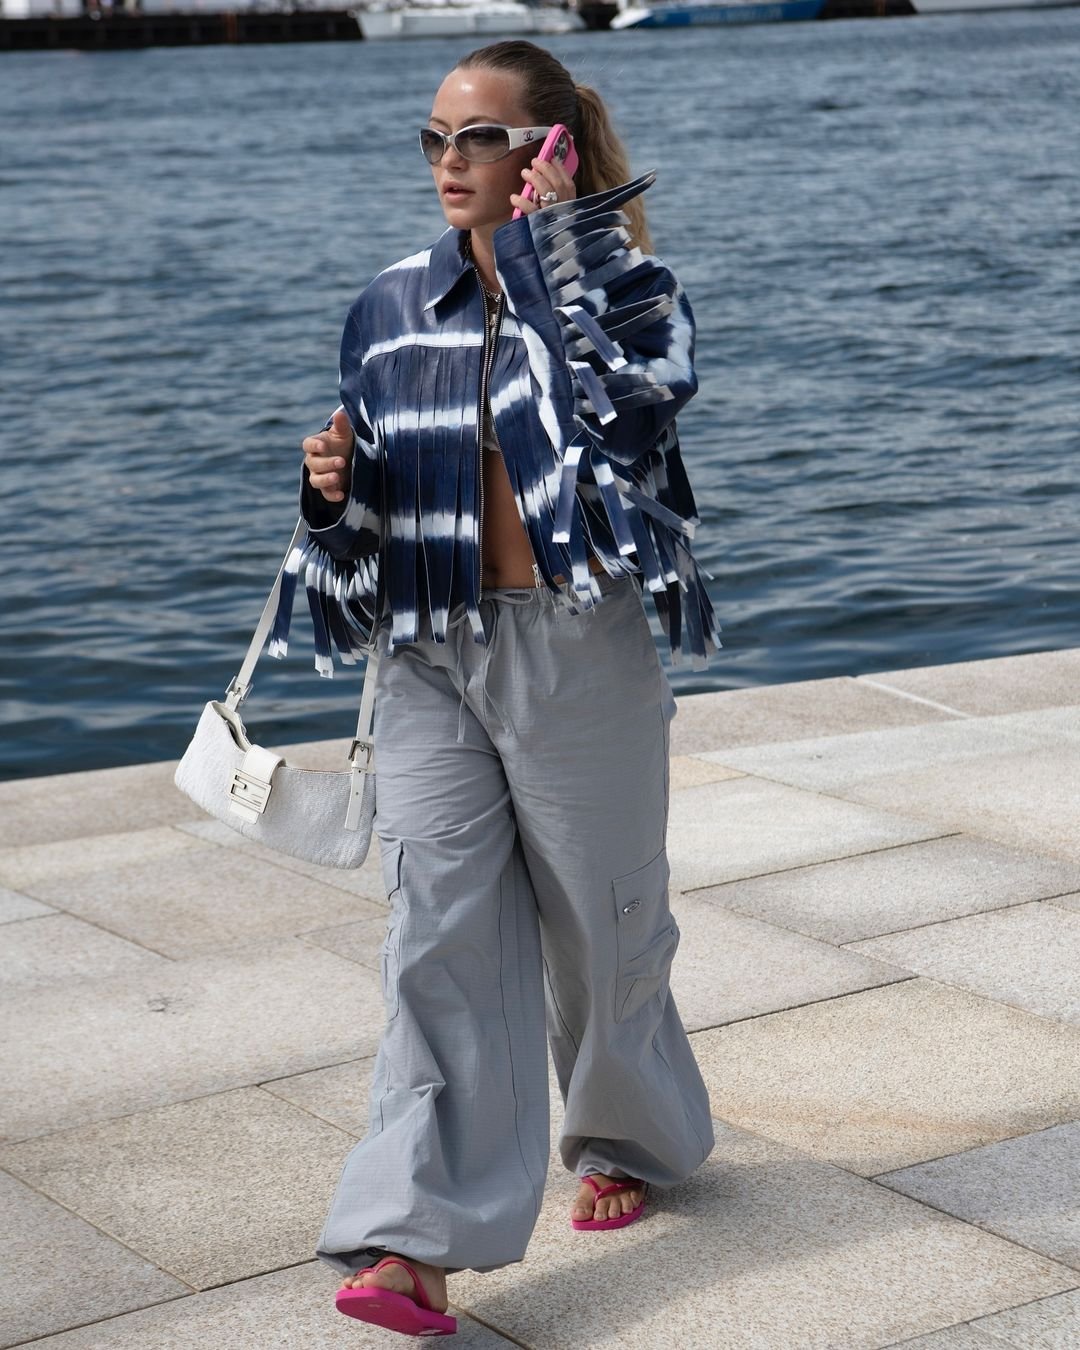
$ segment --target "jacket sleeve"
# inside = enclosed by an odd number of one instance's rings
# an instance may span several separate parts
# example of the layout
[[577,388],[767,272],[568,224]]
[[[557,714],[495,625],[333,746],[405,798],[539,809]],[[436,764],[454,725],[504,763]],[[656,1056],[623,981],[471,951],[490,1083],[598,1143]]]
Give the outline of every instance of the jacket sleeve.
[[649,173],[622,186],[538,211],[497,231],[496,240],[499,274],[515,313],[523,323],[531,364],[549,404],[547,421],[559,423],[557,442],[562,450],[587,441],[615,463],[629,465],[654,446],[697,388],[694,360],[695,327],[691,308],[673,272],[657,258],[631,246],[622,205],[651,185],[655,176]]
[[631,245],[624,204],[653,183],[652,173],[615,188],[542,209],[500,228],[495,235],[497,268],[510,308],[519,320],[537,393],[537,409],[558,461],[551,540],[570,549],[575,573],[589,580],[585,560],[586,514],[606,526],[615,555],[604,559],[609,571],[626,559],[629,570],[639,570],[654,602],[676,664],[686,655],[699,670],[720,644],[716,616],[690,544],[699,519],[681,457],[675,418],[698,388],[694,365],[695,326],[691,309],[677,278],[663,262]]
[[[350,490],[344,506],[329,502],[311,487],[306,467],[302,468],[300,506],[312,541],[338,561],[352,561],[370,557],[378,551],[382,537],[381,504],[382,493],[380,455],[364,409],[361,385],[362,348],[354,306],[348,317],[341,344],[339,389],[341,402],[354,433],[354,451],[352,460]],[[323,430],[329,429],[333,416],[324,423]]]
[[[268,647],[269,654],[281,657],[287,652],[294,602],[299,587],[304,587],[313,626],[316,669],[324,676],[332,676],[334,653],[345,664],[353,664],[371,641],[381,601],[379,557],[382,534],[382,479],[380,449],[365,414],[361,385],[362,350],[355,304],[347,320],[341,344],[340,398],[355,435],[350,487],[345,506],[329,502],[311,487],[306,468],[302,469],[300,507],[309,531],[303,543],[294,548],[283,569],[278,605]],[[324,430],[331,426],[332,416],[324,425]]]

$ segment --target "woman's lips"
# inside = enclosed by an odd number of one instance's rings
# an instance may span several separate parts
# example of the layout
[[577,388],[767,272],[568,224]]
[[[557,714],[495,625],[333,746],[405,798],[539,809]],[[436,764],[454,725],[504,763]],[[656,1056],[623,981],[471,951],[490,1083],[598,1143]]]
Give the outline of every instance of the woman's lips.
[[468,196],[473,195],[472,191],[456,184],[449,184],[443,188],[443,198],[451,202],[463,202]]

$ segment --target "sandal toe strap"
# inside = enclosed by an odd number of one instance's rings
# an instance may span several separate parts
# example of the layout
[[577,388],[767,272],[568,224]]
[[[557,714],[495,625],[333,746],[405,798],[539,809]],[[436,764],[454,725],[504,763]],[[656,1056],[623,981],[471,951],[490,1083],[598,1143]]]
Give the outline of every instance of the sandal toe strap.
[[377,1263],[373,1270],[377,1271],[389,1265],[397,1265],[406,1270],[413,1282],[416,1302],[423,1310],[432,1311],[432,1306],[424,1289],[415,1271],[408,1262],[401,1258],[393,1256],[388,1256]]
[[587,1175],[579,1179],[589,1185],[594,1189],[596,1199],[625,1191],[642,1187],[644,1183],[639,1179],[627,1179],[617,1181],[601,1188],[591,1175]]

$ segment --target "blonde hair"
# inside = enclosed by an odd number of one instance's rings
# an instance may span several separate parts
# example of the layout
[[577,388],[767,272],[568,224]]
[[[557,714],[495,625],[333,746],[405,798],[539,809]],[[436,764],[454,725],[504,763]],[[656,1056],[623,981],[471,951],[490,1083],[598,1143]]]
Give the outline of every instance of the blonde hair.
[[[576,84],[566,67],[546,49],[525,40],[507,40],[474,50],[457,63],[457,69],[483,68],[514,75],[522,82],[524,104],[538,123],[548,125],[566,124],[574,138],[580,164],[574,176],[579,195],[587,195],[617,186],[631,178],[629,158],[600,94],[587,85]],[[647,253],[654,251],[641,195],[624,204],[631,242]]]

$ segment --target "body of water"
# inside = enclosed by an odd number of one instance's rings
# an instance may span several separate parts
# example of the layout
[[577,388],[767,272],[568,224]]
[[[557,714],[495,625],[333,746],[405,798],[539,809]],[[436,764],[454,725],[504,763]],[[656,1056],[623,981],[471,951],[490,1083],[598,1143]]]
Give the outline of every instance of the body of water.
[[[706,672],[673,671],[676,692],[741,687],[1080,645],[1080,433],[1080,158],[1076,155],[1080,9],[894,20],[567,36],[549,46],[610,99],[638,170],[660,170],[647,201],[658,248],[682,277],[698,316],[701,391],[679,422],[702,518],[698,554],[710,572],[725,645]],[[5,544],[0,590],[0,778],[178,757],[206,698],[219,696],[236,668],[295,520],[299,443],[336,405],[338,340],[346,309],[375,271],[435,238],[443,222],[414,137],[440,79],[471,43],[433,41],[10,54],[0,58],[0,349],[0,484]],[[315,676],[300,605],[288,662],[263,661],[246,717],[263,743],[350,735],[358,678]]]

